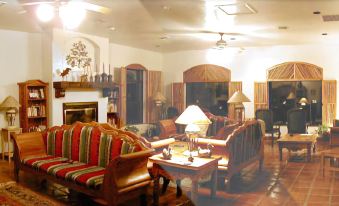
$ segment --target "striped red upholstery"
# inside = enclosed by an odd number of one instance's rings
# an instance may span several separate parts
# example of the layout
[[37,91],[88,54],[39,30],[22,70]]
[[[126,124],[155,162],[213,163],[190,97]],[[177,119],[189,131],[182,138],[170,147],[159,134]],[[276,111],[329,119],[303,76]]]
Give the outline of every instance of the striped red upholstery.
[[43,171],[49,174],[71,181],[75,182],[78,184],[91,188],[99,188],[103,181],[103,177],[105,172],[105,168],[96,166],[92,166],[84,163],[78,162],[70,162],[65,158],[59,157],[55,157],[48,155],[48,156],[29,158],[23,160],[23,163],[32,167],[38,170]]
[[100,128],[96,126],[89,126],[82,124],[76,124],[67,130],[61,127],[53,127],[43,136],[48,156],[36,157],[23,160],[23,163],[36,169],[69,181],[73,181],[78,184],[93,188],[98,188],[102,184],[106,166],[108,165],[111,160],[120,155],[126,154],[142,150],[141,146],[135,143],[133,139],[127,135],[122,133],[115,136],[101,132]]

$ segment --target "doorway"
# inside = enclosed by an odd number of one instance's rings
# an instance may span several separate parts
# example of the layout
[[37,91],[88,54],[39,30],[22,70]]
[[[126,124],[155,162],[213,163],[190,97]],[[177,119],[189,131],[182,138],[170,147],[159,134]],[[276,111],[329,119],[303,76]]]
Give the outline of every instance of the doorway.
[[140,69],[127,69],[127,76],[126,80],[127,84],[126,91],[126,120],[127,124],[133,124],[142,123],[143,121],[143,96],[144,90],[143,86],[144,78],[144,71]]

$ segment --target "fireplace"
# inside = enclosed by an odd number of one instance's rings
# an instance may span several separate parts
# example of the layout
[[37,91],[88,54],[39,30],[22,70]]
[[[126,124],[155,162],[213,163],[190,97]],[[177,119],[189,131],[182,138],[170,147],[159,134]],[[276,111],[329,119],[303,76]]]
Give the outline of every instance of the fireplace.
[[77,121],[84,122],[98,121],[98,102],[71,102],[69,103],[63,103],[63,123],[68,125],[72,124]]

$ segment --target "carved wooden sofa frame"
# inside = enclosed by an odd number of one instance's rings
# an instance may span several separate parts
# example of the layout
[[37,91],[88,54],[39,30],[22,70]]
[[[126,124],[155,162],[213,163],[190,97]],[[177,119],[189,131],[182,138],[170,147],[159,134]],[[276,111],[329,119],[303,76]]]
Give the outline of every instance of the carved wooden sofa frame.
[[[22,160],[27,157],[46,155],[46,150],[43,138],[42,133],[38,132],[26,133],[13,136],[15,148],[14,153],[14,173],[16,181],[19,181],[19,172],[20,170],[38,175],[38,176],[65,186],[72,189],[104,202],[109,205],[116,205],[129,199],[141,197],[141,203],[146,205],[146,191],[151,182],[151,178],[147,168],[148,157],[152,155],[154,149],[151,149],[135,138],[135,143],[139,145],[142,149],[139,151],[127,154],[119,155],[112,159],[106,167],[102,184],[99,189],[92,189],[58,177],[50,175],[45,172],[37,170],[23,163]],[[53,127],[56,128],[63,128],[68,129],[77,124],[88,126],[98,127],[102,133],[108,134],[115,138],[117,133],[125,133],[124,131],[113,128],[106,124],[91,123],[87,124],[78,122],[71,126]]]
[[218,175],[226,184],[228,190],[231,186],[231,179],[233,175],[239,172],[246,167],[258,161],[259,163],[259,170],[261,172],[264,158],[264,151],[263,134],[261,130],[261,127],[259,122],[255,120],[249,120],[242,125],[235,129],[225,140],[213,139],[202,138],[198,138],[198,142],[201,147],[206,147],[207,144],[210,144],[214,146],[213,150],[213,154],[222,156],[224,158],[219,162],[218,169]]

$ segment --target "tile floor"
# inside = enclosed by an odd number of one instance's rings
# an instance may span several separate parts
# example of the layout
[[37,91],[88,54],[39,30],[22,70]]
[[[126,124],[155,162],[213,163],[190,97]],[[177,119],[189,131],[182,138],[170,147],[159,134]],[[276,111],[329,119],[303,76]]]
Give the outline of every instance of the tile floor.
[[[258,165],[256,164],[247,168],[240,174],[235,177],[233,187],[230,192],[218,191],[216,199],[210,199],[208,195],[209,193],[208,189],[203,187],[199,188],[199,205],[217,206],[222,205],[242,205],[246,206],[277,205],[287,206],[294,205],[339,205],[339,174],[326,171],[324,178],[319,170],[320,166],[319,152],[327,148],[327,142],[319,142],[317,152],[313,155],[311,163],[304,162],[302,158],[292,158],[293,152],[290,161],[287,161],[288,155],[285,150],[283,161],[279,162],[278,149],[276,143],[272,149],[269,141],[265,145],[265,153],[264,170],[260,173],[257,172]],[[175,198],[175,189],[171,188],[163,195],[160,198],[160,205],[164,206],[171,205],[190,205],[188,200],[189,194],[189,188],[183,188],[185,195],[179,198]],[[4,182],[13,180],[12,169],[13,164],[9,166],[7,161],[0,160],[0,182]],[[28,174],[21,173],[21,184],[25,185],[38,191],[43,193],[36,185],[36,181]],[[152,195],[151,188],[148,197],[151,206]],[[136,202],[132,202],[123,205],[136,205]],[[71,205],[84,205],[80,202],[76,202]],[[67,202],[60,202],[66,204],[70,204]]]

